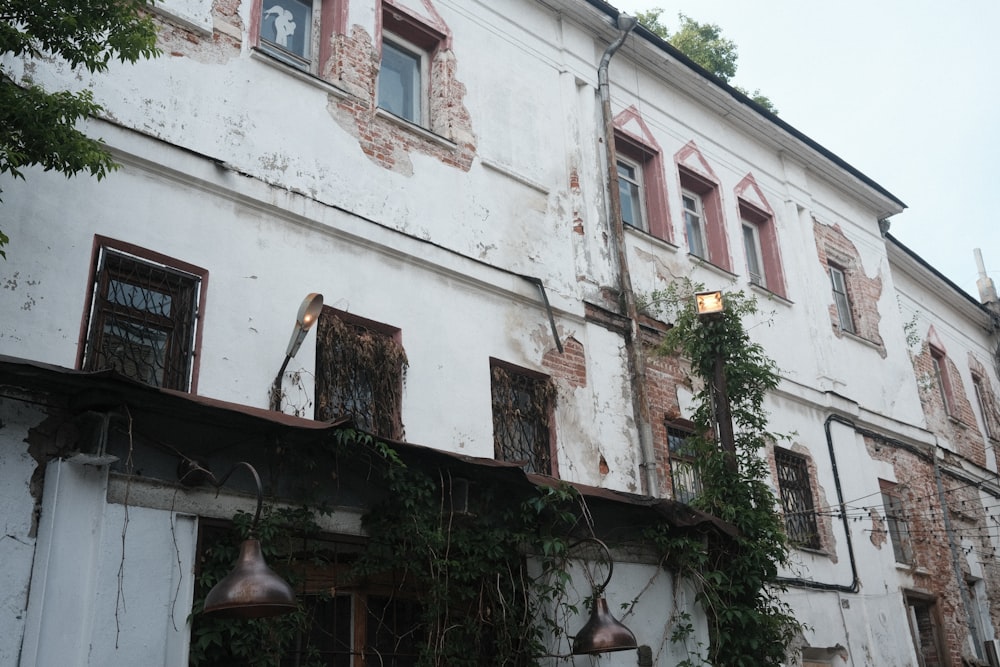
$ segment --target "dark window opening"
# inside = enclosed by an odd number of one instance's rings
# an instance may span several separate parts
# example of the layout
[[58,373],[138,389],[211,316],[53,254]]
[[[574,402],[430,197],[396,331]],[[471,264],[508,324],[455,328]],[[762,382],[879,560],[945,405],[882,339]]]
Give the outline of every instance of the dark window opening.
[[528,472],[554,475],[553,448],[550,424],[555,398],[555,389],[551,379],[493,361],[491,368],[491,382],[495,456],[499,460],[518,463]]
[[667,423],[667,432],[672,486],[674,499],[680,502],[688,503],[701,493],[702,487],[701,479],[695,467],[695,453],[689,439],[693,433],[689,428],[679,425]]
[[816,549],[821,548],[807,461],[804,457],[776,447],[774,451],[777,470],[779,493],[784,514],[786,532],[790,541],[796,546]]

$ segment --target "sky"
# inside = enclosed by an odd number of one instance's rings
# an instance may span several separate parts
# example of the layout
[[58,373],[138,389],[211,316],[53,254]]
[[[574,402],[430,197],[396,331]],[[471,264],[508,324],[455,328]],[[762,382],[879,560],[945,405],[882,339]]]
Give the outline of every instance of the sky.
[[974,248],[981,248],[987,273],[1000,285],[1000,217],[994,213],[1000,191],[1000,37],[1000,0],[841,0],[835,1],[791,0],[607,0],[626,14],[657,7],[665,9],[660,19],[671,31],[678,29],[678,11],[701,23],[716,23],[739,47],[738,71],[731,83],[769,96],[782,119],[872,179],[907,205],[907,210],[891,219],[891,234],[961,288],[978,298]]

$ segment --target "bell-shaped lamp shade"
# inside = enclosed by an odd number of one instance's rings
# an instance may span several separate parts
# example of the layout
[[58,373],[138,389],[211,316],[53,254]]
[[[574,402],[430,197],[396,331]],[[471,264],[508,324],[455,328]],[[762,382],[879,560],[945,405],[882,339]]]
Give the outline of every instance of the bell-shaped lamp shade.
[[602,594],[595,598],[590,618],[574,638],[572,654],[577,655],[592,654],[633,649],[637,649],[637,642],[633,633],[625,626],[614,618],[610,612],[606,599]]
[[310,293],[305,298],[300,306],[296,319],[296,323],[286,351],[286,357],[290,358],[296,355],[306,335],[319,316],[323,306],[323,295],[316,293]]
[[239,556],[233,570],[210,590],[204,603],[204,613],[221,617],[244,618],[257,618],[285,614],[294,611],[297,606],[296,596],[290,585],[269,568],[263,557],[260,542],[255,539],[247,539],[242,543]]

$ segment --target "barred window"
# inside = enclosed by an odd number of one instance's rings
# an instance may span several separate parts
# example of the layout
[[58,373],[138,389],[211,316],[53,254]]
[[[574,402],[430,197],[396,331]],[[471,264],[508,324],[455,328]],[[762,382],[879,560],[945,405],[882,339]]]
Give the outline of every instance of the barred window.
[[385,438],[400,439],[404,436],[401,415],[402,391],[408,362],[398,336],[401,330],[327,307],[321,311],[317,326],[316,395],[316,419],[323,421],[348,416],[352,417],[358,427]]
[[779,494],[784,514],[786,532],[790,541],[796,546],[817,549],[821,547],[820,543],[807,462],[806,458],[787,450],[774,447]]
[[551,415],[554,408],[555,388],[550,378],[491,360],[491,373],[492,405],[494,433],[495,459],[519,463],[528,472],[550,475],[556,474],[553,459],[553,445],[550,425]]
[[99,251],[92,293],[88,332],[84,347],[82,366],[85,370],[113,369],[135,380],[170,389],[189,390],[193,368],[194,348],[202,276],[161,263],[146,260],[128,253],[102,246]]
[[670,459],[670,467],[674,499],[681,502],[687,503],[694,499],[702,490],[701,479],[694,465],[695,459],[694,452],[689,442],[689,437],[693,434],[690,429],[677,424],[667,423],[667,430],[668,444]]
[[896,484],[882,480],[880,480],[881,493],[887,526],[896,562],[906,564],[913,564],[913,554],[908,520],[903,501],[896,488]]

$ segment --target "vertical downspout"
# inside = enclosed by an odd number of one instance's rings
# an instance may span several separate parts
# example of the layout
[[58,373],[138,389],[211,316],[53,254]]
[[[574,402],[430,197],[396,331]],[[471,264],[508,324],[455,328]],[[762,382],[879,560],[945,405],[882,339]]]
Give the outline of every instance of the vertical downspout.
[[617,28],[622,31],[616,40],[610,44],[602,56],[598,70],[599,93],[603,123],[608,183],[609,220],[617,263],[619,283],[629,328],[625,343],[628,358],[634,418],[636,422],[642,461],[640,465],[644,473],[644,490],[647,495],[658,496],[659,488],[653,446],[648,395],[646,381],[646,366],[636,304],[627,259],[617,168],[613,119],[611,111],[608,71],[611,58],[623,44],[637,23],[636,19],[619,13]]

